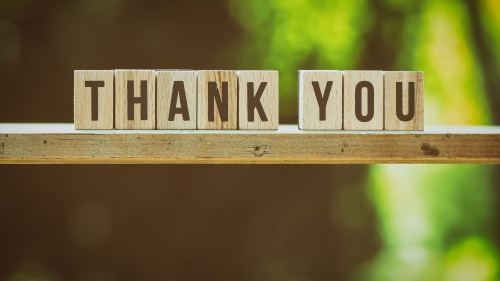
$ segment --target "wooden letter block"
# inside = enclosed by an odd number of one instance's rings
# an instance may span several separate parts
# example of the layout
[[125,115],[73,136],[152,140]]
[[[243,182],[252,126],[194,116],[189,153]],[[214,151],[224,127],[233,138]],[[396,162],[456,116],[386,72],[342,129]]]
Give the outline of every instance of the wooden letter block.
[[115,70],[115,129],[155,129],[155,70]]
[[344,130],[383,130],[384,122],[384,89],[383,85],[384,81],[383,71],[346,71],[344,74]]
[[303,70],[299,72],[299,128],[305,130],[342,130],[342,72],[338,71],[323,71]]
[[415,71],[393,71],[384,73],[385,85],[385,130],[424,130],[424,76],[423,72]]
[[113,70],[74,70],[74,117],[75,129],[113,129]]
[[238,99],[239,129],[246,130],[260,130],[264,129],[271,130],[277,130],[279,125],[279,106],[278,102],[279,98],[278,71],[238,71],[239,94]]
[[157,86],[157,129],[196,129],[197,87],[197,71],[169,70],[160,70],[156,72]]
[[233,130],[237,129],[238,108],[237,85],[237,75],[235,71],[225,71],[206,70],[202,71],[198,71],[198,104],[197,129],[218,129]]

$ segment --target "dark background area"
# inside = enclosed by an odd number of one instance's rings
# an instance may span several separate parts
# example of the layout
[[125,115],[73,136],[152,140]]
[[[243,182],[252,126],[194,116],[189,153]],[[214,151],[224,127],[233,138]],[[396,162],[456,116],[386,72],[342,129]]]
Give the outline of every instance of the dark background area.
[[2,167],[2,178],[10,183],[2,187],[0,202],[1,240],[0,272],[2,280],[9,277],[16,274],[51,280],[286,280],[299,277],[316,280],[349,279],[357,267],[372,258],[379,247],[372,208],[364,197],[361,179],[356,167],[339,167],[334,170],[343,176],[332,177],[332,168],[328,166],[157,166],[14,166]]

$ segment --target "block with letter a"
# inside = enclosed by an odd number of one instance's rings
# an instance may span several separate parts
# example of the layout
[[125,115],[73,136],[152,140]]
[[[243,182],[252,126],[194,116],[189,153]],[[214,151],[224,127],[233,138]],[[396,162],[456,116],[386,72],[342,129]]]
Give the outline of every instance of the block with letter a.
[[197,71],[187,70],[183,71],[177,70],[159,70],[156,72],[157,86],[157,129],[196,129],[197,111],[196,113],[197,103]]

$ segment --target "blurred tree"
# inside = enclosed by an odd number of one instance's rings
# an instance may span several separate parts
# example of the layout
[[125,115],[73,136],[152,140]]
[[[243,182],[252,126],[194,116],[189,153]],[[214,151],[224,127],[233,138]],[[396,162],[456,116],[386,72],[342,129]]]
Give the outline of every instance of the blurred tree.
[[[280,92],[284,107],[282,113],[289,121],[295,109],[296,71],[301,68],[325,69],[412,69],[425,71],[426,91],[426,123],[453,124],[459,125],[488,124],[491,117],[498,124],[498,62],[499,30],[497,13],[491,6],[499,7],[496,1],[404,1],[400,0],[348,1],[255,1],[229,0],[232,15],[249,33],[242,43],[243,56],[259,68],[277,68],[280,72]],[[500,180],[492,178],[493,170],[487,166],[414,166],[380,165],[370,167],[371,180],[368,184],[368,190],[378,211],[384,249],[365,273],[366,280],[469,280],[467,274],[474,276],[474,280],[492,280],[498,277],[498,258],[490,236],[493,210],[492,186]],[[365,172],[360,168],[358,173],[361,177]],[[338,169],[332,166],[332,175]]]

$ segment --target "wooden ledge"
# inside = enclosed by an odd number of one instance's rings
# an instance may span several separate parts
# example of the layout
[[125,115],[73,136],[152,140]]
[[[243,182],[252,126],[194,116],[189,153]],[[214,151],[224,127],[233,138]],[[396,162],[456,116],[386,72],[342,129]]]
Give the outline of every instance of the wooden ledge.
[[426,126],[426,131],[301,131],[294,125],[281,125],[278,131],[208,131],[200,130],[186,131],[138,130],[74,130],[74,124],[0,124],[0,163],[45,163],[129,163],[134,164],[165,163],[217,163],[222,164],[263,163],[282,164],[291,163],[312,164],[429,163],[500,163],[500,127],[483,126],[473,127],[446,127]]

